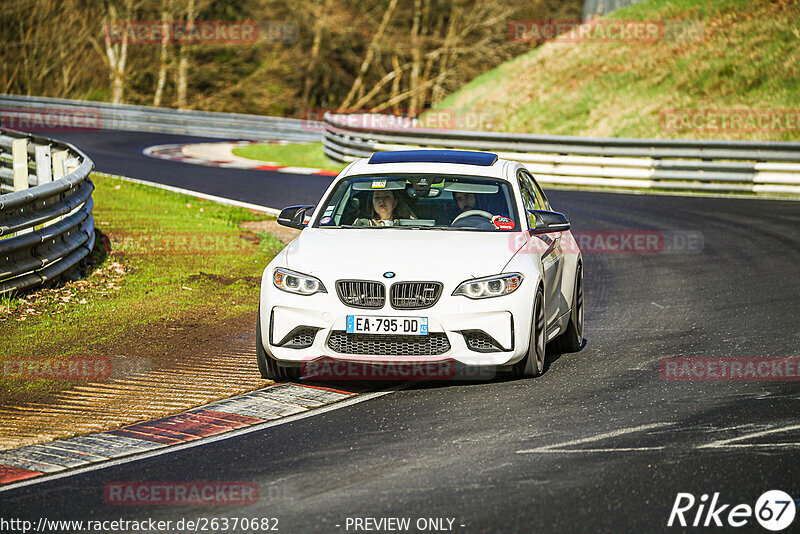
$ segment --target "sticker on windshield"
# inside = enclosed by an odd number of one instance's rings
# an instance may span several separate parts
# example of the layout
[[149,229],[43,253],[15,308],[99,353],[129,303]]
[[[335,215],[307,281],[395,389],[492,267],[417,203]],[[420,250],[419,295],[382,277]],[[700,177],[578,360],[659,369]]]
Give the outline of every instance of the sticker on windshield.
[[331,214],[335,211],[335,207],[336,206],[332,205],[326,208],[323,214],[323,216],[333,215]]
[[373,180],[371,186],[373,188],[385,188],[386,186],[387,180],[383,179],[385,180]]
[[333,219],[329,216],[325,216],[327,217],[323,217],[320,221],[321,224],[326,224],[328,223]]
[[496,215],[492,217],[491,221],[496,228],[503,230],[510,230],[514,229],[515,225],[514,221],[506,216]]

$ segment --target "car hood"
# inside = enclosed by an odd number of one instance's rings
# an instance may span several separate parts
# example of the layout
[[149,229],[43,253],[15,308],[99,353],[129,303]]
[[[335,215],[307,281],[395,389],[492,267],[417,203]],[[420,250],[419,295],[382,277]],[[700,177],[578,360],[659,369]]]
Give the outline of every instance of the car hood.
[[450,278],[467,279],[501,273],[517,249],[520,236],[518,232],[482,232],[376,228],[354,229],[323,229],[307,228],[285,248],[286,266],[290,269],[324,278],[347,278],[380,279],[385,272],[395,272],[398,280],[424,280]]

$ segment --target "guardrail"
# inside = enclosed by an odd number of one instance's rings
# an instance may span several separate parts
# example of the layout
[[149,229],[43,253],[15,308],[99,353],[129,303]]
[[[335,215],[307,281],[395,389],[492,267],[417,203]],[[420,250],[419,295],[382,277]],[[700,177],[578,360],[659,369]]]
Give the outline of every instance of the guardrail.
[[326,114],[323,149],[328,157],[341,162],[347,162],[380,151],[416,148],[443,148],[484,150],[496,153],[501,157],[521,161],[542,183],[555,185],[631,189],[645,189],[740,193],[800,195],[800,143],[703,140],[676,140],[613,138],[592,138],[452,130],[438,130],[413,127],[413,122],[393,121],[384,116]]
[[94,187],[89,176],[94,164],[85,154],[71,145],[43,137],[2,129],[0,133],[0,194],[0,215],[0,295],[27,289],[55,279],[71,271],[91,252],[95,240],[92,193]]
[[308,142],[321,140],[322,124],[315,121],[244,114],[184,110],[39,97],[29,97],[13,95],[0,95],[0,126],[20,130],[42,130],[34,126],[43,124],[47,128],[52,122],[52,129],[116,130],[176,134],[229,139],[282,140]]

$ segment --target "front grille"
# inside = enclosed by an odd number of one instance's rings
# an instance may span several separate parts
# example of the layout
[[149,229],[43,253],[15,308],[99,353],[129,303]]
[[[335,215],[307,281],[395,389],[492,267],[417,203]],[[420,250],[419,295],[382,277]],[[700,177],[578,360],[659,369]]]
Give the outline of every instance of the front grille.
[[469,349],[478,352],[499,352],[503,350],[497,341],[483,331],[476,330],[472,331],[466,331],[462,333]]
[[300,349],[310,347],[313,343],[317,330],[312,328],[305,328],[293,332],[290,338],[283,346],[287,348]]
[[385,287],[382,283],[373,281],[345,280],[341,280],[336,282],[337,293],[341,301],[346,305],[353,307],[367,309],[379,309],[383,307],[385,302]]
[[390,291],[390,302],[392,307],[396,309],[408,310],[417,309],[423,309],[431,307],[438,301],[442,291],[443,285],[438,282],[399,282],[392,285]]
[[347,354],[391,356],[421,356],[440,355],[450,350],[450,345],[445,333],[437,332],[422,336],[394,335],[349,334],[344,331],[333,331],[328,341],[328,347],[339,353]]

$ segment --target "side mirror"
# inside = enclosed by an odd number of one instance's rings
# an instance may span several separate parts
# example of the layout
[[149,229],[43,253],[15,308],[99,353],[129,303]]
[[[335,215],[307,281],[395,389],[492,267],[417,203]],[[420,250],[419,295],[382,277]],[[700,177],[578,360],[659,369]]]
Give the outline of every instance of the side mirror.
[[565,215],[558,212],[543,210],[528,210],[529,214],[535,216],[535,226],[531,231],[536,234],[555,232],[563,232],[569,230],[571,226]]
[[304,221],[306,211],[315,207],[312,205],[302,205],[300,206],[295,206],[284,208],[279,215],[277,220],[278,224],[292,228],[299,229],[301,230],[306,227],[306,223]]

